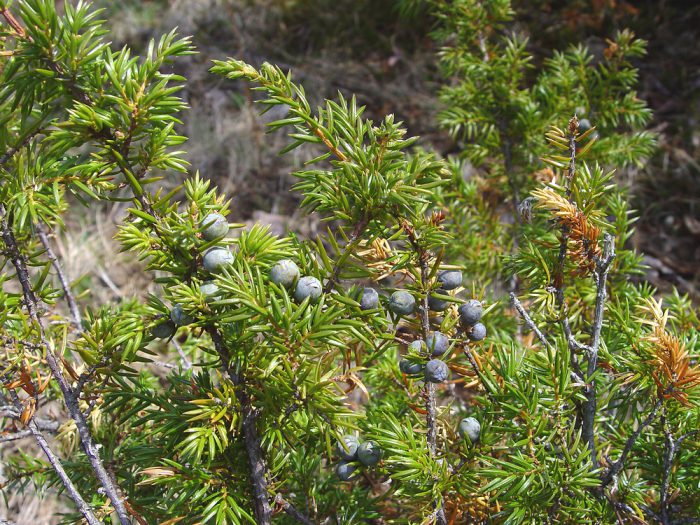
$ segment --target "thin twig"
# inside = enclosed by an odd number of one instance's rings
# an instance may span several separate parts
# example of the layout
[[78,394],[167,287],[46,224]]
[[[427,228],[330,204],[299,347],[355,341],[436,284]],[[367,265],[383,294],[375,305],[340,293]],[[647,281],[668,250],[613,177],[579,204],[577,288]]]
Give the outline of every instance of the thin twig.
[[515,294],[516,293],[511,292],[510,295],[511,302],[512,304],[521,316],[527,325],[535,334],[545,347],[549,346],[549,343],[545,336],[537,326],[527,312],[526,312],[521,303]]
[[12,14],[7,7],[2,7],[0,10],[0,15],[4,17],[7,22],[18,35],[22,37],[26,37],[26,32],[25,30]]
[[362,239],[362,235],[370,220],[369,215],[361,219],[355,226],[351,235],[340,256],[335,262],[333,270],[324,287],[324,293],[330,293],[337,281],[341,270],[346,261],[353,252]]
[[[63,467],[59,459],[54,453],[42,433],[37,424],[32,416],[27,423],[27,427],[46,456],[61,481],[67,492],[76,505],[78,509],[89,525],[99,525],[100,521],[96,518],[91,509],[77,489],[73,484]],[[9,395],[17,411],[21,413],[23,411],[22,402],[14,390],[9,390]]]
[[172,339],[171,342],[176,349],[180,357],[183,369],[189,370],[193,367],[192,363],[188,357],[179,343],[174,339]]
[[106,470],[102,461],[87,422],[79,407],[78,397],[64,377],[59,361],[46,337],[43,322],[39,316],[38,300],[30,282],[28,269],[19,249],[17,242],[8,221],[4,205],[0,203],[0,227],[2,238],[7,250],[7,255],[14,267],[23,291],[24,302],[31,318],[36,327],[41,343],[44,348],[47,364],[62,393],[66,406],[71,417],[75,422],[83,449],[97,477],[113,505],[122,525],[127,525],[131,523],[116,484]]
[[2,166],[8,162],[16,153],[30,142],[35,136],[43,131],[43,127],[39,126],[38,128],[24,138],[20,143],[15,146],[9,148],[0,158],[0,166]]
[[604,249],[602,258],[596,262],[596,268],[594,272],[594,278],[596,282],[596,297],[593,327],[593,338],[588,355],[588,362],[585,380],[587,384],[585,395],[587,400],[583,411],[582,434],[583,438],[588,444],[592,468],[596,469],[598,465],[595,440],[595,418],[597,405],[595,381],[593,377],[597,369],[598,353],[601,340],[601,334],[604,317],[605,301],[607,296],[606,283],[608,273],[612,262],[615,257],[614,238],[606,233],[604,240]]
[[53,267],[56,272],[64,292],[64,296],[71,312],[73,319],[73,324],[78,332],[82,332],[82,325],[80,311],[76,300],[71,290],[70,284],[60,263],[52,248],[44,227],[41,223],[36,223],[35,227],[41,243],[44,247],[47,255]]
[[642,431],[654,420],[659,409],[663,403],[663,396],[659,396],[652,410],[633,433],[627,440],[620,456],[614,463],[612,463],[602,477],[600,486],[601,490],[611,483],[615,477],[623,468],[628,455]]
[[[33,418],[35,425],[40,432],[44,432],[55,433],[58,429],[60,425],[58,421],[48,420],[42,420],[35,418]],[[33,436],[33,432],[29,429],[6,434],[0,434],[0,443],[6,442],[10,442],[26,438],[27,437]]]

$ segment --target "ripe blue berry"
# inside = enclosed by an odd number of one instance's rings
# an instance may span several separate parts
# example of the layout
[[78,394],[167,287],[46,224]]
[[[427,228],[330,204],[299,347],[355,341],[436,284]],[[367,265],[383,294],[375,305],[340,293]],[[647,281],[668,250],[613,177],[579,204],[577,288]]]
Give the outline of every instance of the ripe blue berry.
[[194,318],[184,312],[182,306],[178,304],[173,307],[170,312],[170,318],[173,323],[177,326],[184,326],[190,324],[194,322]]
[[200,292],[204,295],[207,302],[211,301],[215,301],[220,299],[220,297],[216,295],[219,291],[218,285],[213,281],[206,281],[200,285]]
[[379,296],[377,291],[373,288],[364,288],[360,300],[360,306],[361,310],[368,310],[377,309],[379,302]]
[[449,302],[438,298],[432,295],[428,295],[428,303],[429,309],[433,311],[440,312],[446,310],[449,305]]
[[350,481],[356,477],[355,472],[358,468],[356,464],[351,463],[344,461],[340,461],[337,465],[335,470],[336,474],[341,481]]
[[286,287],[291,287],[300,275],[300,271],[297,265],[291,260],[285,259],[277,262],[270,270],[270,279],[277,284]]
[[449,369],[446,363],[438,359],[432,359],[426,364],[425,371],[425,380],[429,382],[436,383],[441,383],[445,381],[448,377]]
[[359,447],[357,453],[358,458],[361,463],[366,466],[373,466],[377,464],[381,458],[382,454],[382,451],[378,444],[372,441],[365,441]]
[[218,213],[210,213],[200,222],[199,227],[203,228],[202,235],[205,240],[210,241],[223,237],[228,233],[229,229],[228,223],[225,217]]
[[461,420],[458,427],[458,432],[463,438],[466,437],[470,440],[472,444],[476,443],[479,440],[481,428],[479,421],[472,417],[468,417]]
[[233,254],[229,249],[220,247],[215,247],[208,250],[205,253],[203,257],[203,267],[208,271],[214,273],[219,271],[229,265],[233,264],[234,260]]
[[482,323],[478,323],[474,325],[469,333],[469,337],[471,341],[481,341],[486,337],[487,333],[486,327]]
[[398,290],[391,295],[389,303],[389,309],[393,312],[400,315],[407,315],[413,312],[415,308],[415,298],[409,293],[402,290]]
[[322,286],[320,282],[317,278],[310,276],[304,276],[298,282],[294,294],[295,299],[299,302],[301,302],[308,297],[310,301],[314,301],[320,297],[322,292]]
[[423,370],[423,365],[420,363],[415,363],[405,359],[402,359],[399,363],[399,367],[401,372],[405,374],[410,375],[420,374]]
[[357,453],[359,445],[359,442],[356,436],[348,434],[342,437],[342,440],[338,441],[336,448],[338,455],[344,460],[350,461],[357,459]]
[[470,327],[477,323],[481,318],[483,314],[483,307],[480,301],[472,299],[458,308],[460,319],[460,323],[465,327]]
[[174,335],[177,329],[176,325],[170,320],[161,323],[152,328],[151,332],[154,337],[162,339],[168,339]]
[[439,273],[438,280],[441,284],[441,288],[445,290],[452,290],[462,285],[462,275],[461,271],[455,270],[446,270]]
[[444,334],[438,331],[429,333],[426,340],[427,349],[432,352],[432,356],[440,356],[444,354],[448,349],[449,345],[449,341],[448,337]]

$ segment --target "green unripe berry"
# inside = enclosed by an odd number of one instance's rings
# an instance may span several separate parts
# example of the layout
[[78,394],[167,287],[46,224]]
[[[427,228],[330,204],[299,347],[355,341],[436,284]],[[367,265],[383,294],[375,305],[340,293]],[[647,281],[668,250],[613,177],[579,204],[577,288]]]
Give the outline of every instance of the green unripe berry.
[[424,375],[426,381],[434,383],[443,383],[447,378],[449,373],[449,369],[447,365],[444,361],[437,359],[431,359],[426,365]]
[[448,350],[449,346],[449,341],[448,337],[444,334],[440,332],[436,331],[428,334],[426,341],[427,348],[431,352],[432,356],[441,356]]
[[173,323],[177,326],[183,326],[188,325],[194,322],[194,318],[185,312],[184,311],[181,305],[178,304],[173,307],[170,312],[170,318]]
[[277,284],[289,288],[296,282],[300,275],[300,271],[296,263],[289,259],[284,259],[276,263],[270,270],[270,279]]
[[486,327],[481,323],[476,323],[472,328],[468,335],[471,341],[481,341],[486,337],[487,333]]
[[168,339],[174,335],[177,329],[176,325],[170,319],[153,327],[151,331],[152,335],[157,338],[162,339]]
[[318,300],[322,293],[322,286],[320,282],[317,278],[310,276],[304,276],[298,282],[294,294],[295,299],[300,303],[308,297],[312,301]]
[[215,301],[220,299],[220,297],[216,295],[219,291],[218,285],[213,281],[206,281],[200,285],[200,292],[204,295],[207,302],[211,301]]
[[406,359],[402,359],[399,363],[399,367],[401,372],[408,375],[413,375],[420,374],[423,370],[423,365],[420,363],[415,363]]
[[462,285],[462,272],[457,270],[447,270],[439,273],[438,280],[441,284],[441,288],[445,290],[452,290]]
[[368,310],[377,309],[379,302],[379,296],[377,291],[373,288],[364,288],[360,300],[360,306],[361,310]]
[[234,263],[234,259],[233,253],[229,249],[220,247],[214,247],[206,251],[203,258],[203,266],[208,272],[215,273],[226,267]]
[[200,229],[203,228],[202,235],[205,240],[210,241],[223,237],[228,233],[229,229],[228,223],[225,217],[218,213],[210,213],[199,224]]
[[481,318],[483,314],[483,307],[480,301],[472,299],[458,308],[460,319],[460,323],[465,327],[470,327],[477,323]]
[[337,465],[335,470],[336,474],[341,481],[350,481],[356,477],[355,472],[357,469],[357,465],[355,464],[344,461],[340,461]]
[[458,431],[462,438],[468,438],[472,444],[476,443],[479,440],[481,428],[479,421],[472,417],[469,417],[462,419],[458,426]]
[[414,311],[416,302],[414,296],[404,290],[398,290],[391,295],[389,303],[389,309],[393,312],[400,315],[408,315]]
[[359,446],[357,453],[358,458],[361,463],[366,466],[374,466],[379,462],[382,456],[382,451],[378,444],[372,441],[366,441]]
[[428,295],[428,305],[429,309],[433,311],[440,312],[446,310],[449,305],[449,302],[438,298],[432,295]]
[[359,442],[356,436],[349,434],[342,437],[343,438],[337,442],[336,449],[338,454],[343,460],[350,461],[357,459],[357,453],[359,445]]

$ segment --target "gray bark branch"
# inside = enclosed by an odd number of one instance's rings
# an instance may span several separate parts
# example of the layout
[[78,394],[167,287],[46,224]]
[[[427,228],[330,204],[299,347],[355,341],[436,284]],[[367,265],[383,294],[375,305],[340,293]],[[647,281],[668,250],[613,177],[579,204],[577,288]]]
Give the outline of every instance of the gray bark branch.
[[44,327],[38,311],[38,300],[30,282],[28,270],[10,226],[4,205],[0,204],[0,228],[3,241],[6,247],[7,255],[14,267],[22,288],[25,305],[34,324],[45,352],[46,360],[52,375],[60,389],[70,416],[75,422],[82,447],[98,479],[112,503],[119,518],[121,525],[132,525],[116,484],[105,468],[93,438],[87,422],[79,407],[78,396],[65,378],[58,357],[54,354],[51,346],[46,338]]

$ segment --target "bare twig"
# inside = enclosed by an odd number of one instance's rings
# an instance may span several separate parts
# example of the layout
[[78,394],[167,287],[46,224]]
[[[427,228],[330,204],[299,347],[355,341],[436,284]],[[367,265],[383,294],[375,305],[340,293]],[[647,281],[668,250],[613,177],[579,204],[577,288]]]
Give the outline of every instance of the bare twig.
[[0,204],[0,228],[3,241],[6,247],[7,254],[14,267],[22,288],[25,305],[34,324],[45,352],[47,364],[62,393],[66,406],[71,417],[75,422],[83,449],[97,477],[113,505],[122,525],[130,525],[131,522],[124,505],[117,486],[105,468],[87,422],[80,409],[77,395],[63,375],[59,359],[54,353],[52,347],[46,338],[44,327],[38,312],[38,301],[29,279],[29,273],[25,262],[20,252],[13,232],[9,224],[4,205]]
[[[78,509],[89,525],[99,525],[100,521],[96,518],[91,509],[73,484],[63,467],[59,459],[52,450],[33,417],[27,423],[28,430],[35,439],[37,443],[47,457],[57,475],[58,475],[67,492],[76,505]],[[21,413],[23,410],[22,403],[18,396],[14,390],[9,390],[9,395],[17,411]]]
[[181,359],[181,364],[185,370],[190,370],[193,366],[190,360],[179,343],[172,338],[171,342],[176,349]]
[[71,290],[70,284],[60,263],[52,248],[44,227],[41,223],[36,223],[35,227],[41,243],[44,247],[47,255],[53,267],[56,272],[64,292],[64,296],[71,312],[74,327],[81,333],[82,327],[80,311],[76,300]]
[[595,418],[597,405],[595,381],[593,377],[597,369],[598,353],[601,340],[601,334],[604,317],[605,301],[607,296],[606,281],[611,264],[615,256],[614,238],[606,233],[604,240],[604,248],[603,255],[596,263],[596,268],[594,272],[594,278],[596,282],[596,298],[593,328],[593,338],[588,355],[587,373],[585,379],[587,383],[585,394],[587,400],[583,412],[582,432],[583,438],[588,444],[593,469],[597,468],[598,464],[596,455],[595,432]]
[[[26,438],[34,435],[31,429],[27,429],[7,434],[0,434],[0,443],[6,442],[10,442]],[[36,418],[32,418],[37,428],[41,432],[46,432],[53,433],[57,431],[60,425],[58,421],[42,420]]]
[[642,431],[654,420],[658,411],[661,407],[663,403],[663,396],[659,396],[659,397],[651,411],[646,418],[642,421],[638,427],[627,440],[620,456],[616,461],[612,463],[602,477],[600,487],[601,489],[610,484],[617,475],[624,467],[626,459]]
[[535,334],[545,347],[550,345],[545,336],[537,326],[527,312],[526,312],[521,303],[515,294],[516,293],[511,292],[510,295],[511,302],[512,304],[521,316],[527,325]]

